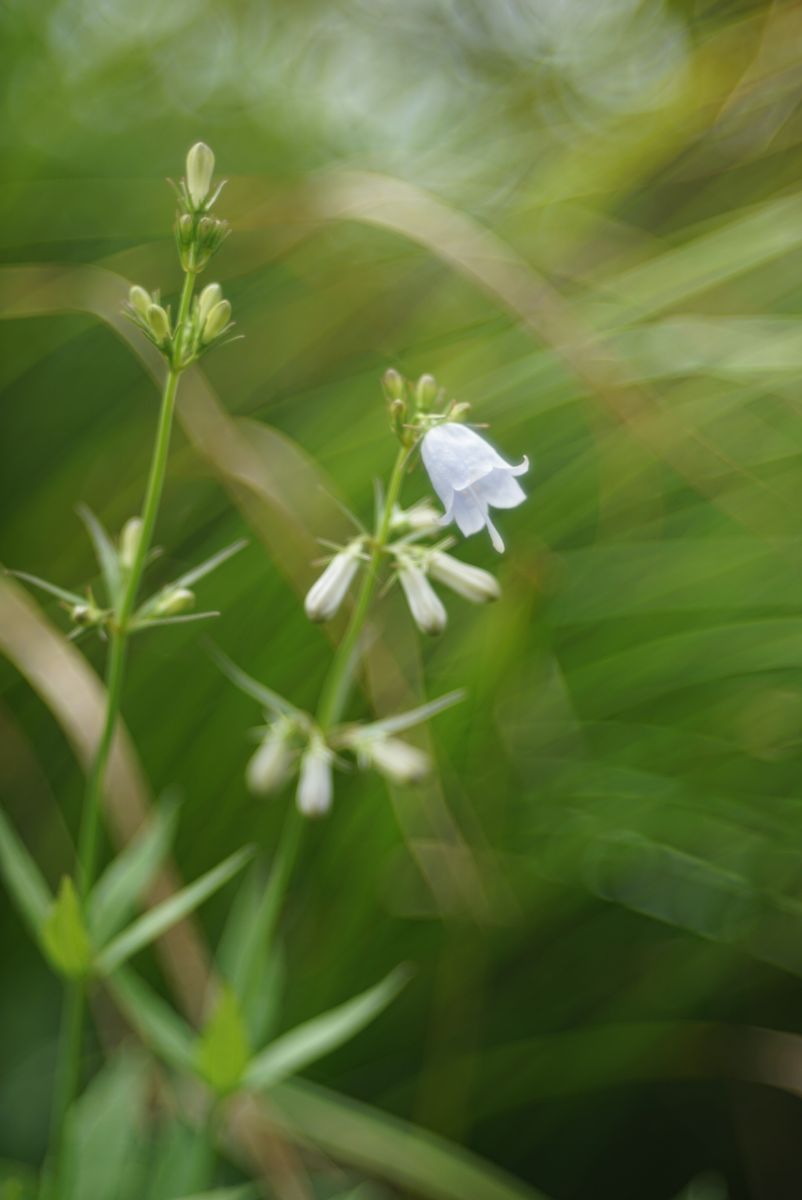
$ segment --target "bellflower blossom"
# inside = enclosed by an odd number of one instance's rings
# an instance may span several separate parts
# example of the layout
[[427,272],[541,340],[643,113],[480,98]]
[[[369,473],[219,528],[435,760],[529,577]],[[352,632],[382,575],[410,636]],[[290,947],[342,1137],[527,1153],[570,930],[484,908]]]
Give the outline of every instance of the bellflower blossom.
[[453,421],[431,427],[424,437],[421,446],[422,459],[432,484],[445,509],[442,524],[455,522],[464,536],[470,536],[486,526],[496,551],[503,552],[505,545],[490,516],[489,508],[514,508],[527,497],[515,477],[526,472],[529,465],[526,456],[518,466],[507,463],[483,437],[465,425]]

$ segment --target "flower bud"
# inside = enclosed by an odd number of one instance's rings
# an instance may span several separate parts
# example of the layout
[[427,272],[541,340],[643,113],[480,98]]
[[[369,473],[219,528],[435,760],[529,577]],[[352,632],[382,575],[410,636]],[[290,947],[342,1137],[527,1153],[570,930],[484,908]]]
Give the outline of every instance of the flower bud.
[[135,311],[143,320],[147,321],[148,311],[152,303],[152,299],[149,293],[142,287],[138,285],[133,285],[129,291],[129,302],[131,306]]
[[294,757],[291,745],[291,736],[294,730],[293,722],[285,718],[279,718],[270,728],[266,736],[249,762],[246,771],[246,782],[251,791],[258,795],[266,795],[279,790],[289,777],[293,769]]
[[231,306],[228,300],[219,300],[210,310],[204,322],[201,337],[203,343],[208,344],[217,338],[225,330],[229,323],[231,314]]
[[359,567],[362,543],[362,538],[357,538],[333,557],[321,575],[308,591],[305,600],[305,609],[307,617],[312,621],[319,622],[331,619],[338,611]]
[[439,529],[441,524],[441,514],[429,501],[423,501],[405,510],[396,505],[393,509],[390,528],[393,533],[433,533]]
[[186,181],[187,191],[192,204],[195,209],[201,209],[210,189],[215,162],[214,154],[208,146],[201,141],[192,146],[187,155],[186,164]]
[[210,312],[223,297],[222,289],[218,283],[211,283],[204,288],[201,292],[198,299],[198,319],[201,326],[202,326]]
[[405,395],[405,387],[403,379],[399,372],[395,368],[390,368],[384,373],[382,382],[388,399],[393,400],[403,400]]
[[128,519],[122,530],[120,537],[119,562],[122,569],[130,571],[134,564],[142,532],[142,520],[138,516]]
[[324,815],[331,806],[333,790],[332,769],[332,753],[320,735],[314,735],[301,759],[300,772],[296,800],[299,811],[306,816],[315,817]]
[[429,582],[424,571],[417,563],[405,558],[399,564],[399,579],[413,619],[422,632],[431,635],[441,634],[447,623],[447,613],[442,603]]
[[419,379],[417,383],[415,396],[416,400],[416,405],[419,411],[424,412],[430,410],[437,397],[438,389],[435,378],[430,374],[424,374]]
[[431,761],[425,752],[400,739],[385,735],[367,735],[362,738],[354,738],[354,745],[361,762],[376,769],[393,783],[402,784],[409,784],[421,781],[431,770]]
[[495,577],[484,569],[465,563],[442,551],[434,551],[427,559],[428,569],[431,576],[471,602],[479,604],[497,599],[501,593],[500,587]]
[[165,309],[159,305],[155,304],[150,304],[147,313],[147,322],[157,344],[161,345],[170,338],[171,334],[169,319]]
[[74,604],[70,610],[70,617],[75,624],[82,626],[87,626],[93,624],[97,615],[95,608],[91,604]]
[[194,221],[192,216],[186,212],[178,216],[176,230],[178,239],[180,244],[184,246],[189,246],[192,242],[194,238]]
[[177,615],[192,609],[195,603],[195,594],[187,588],[179,587],[164,593],[157,603],[154,610],[154,616],[160,617]]

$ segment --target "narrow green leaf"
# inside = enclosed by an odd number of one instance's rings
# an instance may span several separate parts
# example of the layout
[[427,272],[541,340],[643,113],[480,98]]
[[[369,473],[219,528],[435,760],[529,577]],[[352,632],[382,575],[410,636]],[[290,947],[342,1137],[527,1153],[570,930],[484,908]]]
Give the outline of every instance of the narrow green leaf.
[[159,808],[152,819],[111,863],[95,885],[89,900],[88,921],[96,945],[103,946],[122,926],[130,916],[142,894],[154,877],[165,858],[173,839],[177,817],[177,806],[175,802],[167,802]]
[[86,974],[92,962],[92,948],[83,918],[79,901],[72,880],[67,876],[63,876],[58,893],[42,926],[42,943],[53,964],[66,976],[76,978]]
[[283,953],[272,937],[276,904],[272,897],[279,895],[275,885],[279,881],[280,864],[274,863],[267,882],[256,864],[246,875],[239,886],[224,927],[216,957],[220,973],[234,990],[239,1000],[251,1045],[256,1048],[263,1044],[268,1031],[277,1018],[280,997],[283,990],[285,969]]
[[432,1200],[546,1200],[543,1193],[513,1178],[501,1169],[425,1130],[342,1095],[306,1082],[295,1081],[279,1084],[270,1095],[270,1120],[300,1143],[317,1147],[336,1158],[377,1175],[402,1189]]
[[40,940],[42,928],[52,904],[52,897],[38,867],[1,810],[0,811],[0,871],[11,898],[36,939]]
[[240,1082],[250,1059],[250,1049],[239,1003],[231,987],[224,986],[213,1014],[198,1041],[196,1053],[196,1061],[199,1072],[210,1087],[220,1095],[225,1095],[235,1089]]
[[180,1069],[194,1070],[194,1033],[186,1022],[138,976],[131,969],[119,968],[105,983],[119,1007],[145,1044],[159,1057],[171,1065]]
[[209,644],[208,650],[214,662],[232,683],[246,694],[257,700],[264,708],[278,715],[303,715],[298,709],[283,697],[247,674],[213,644]]
[[182,624],[220,617],[220,611],[205,611],[197,613],[192,613],[160,618],[151,618],[136,616],[130,627],[132,632],[163,626]]
[[465,689],[458,689],[406,712],[378,720],[365,726],[366,731],[379,731],[389,734],[403,731],[421,723],[445,709],[454,705],[464,699],[466,693]]
[[83,503],[76,509],[90,536],[106,587],[109,605],[116,608],[121,588],[121,571],[117,550],[103,525],[91,510]]
[[[209,574],[243,548],[248,542],[244,539],[240,539],[212,556],[199,565],[191,569],[161,589],[142,604],[136,615],[137,619],[144,619],[155,610],[163,597],[178,588],[189,588],[195,583]],[[197,613],[195,620],[201,615]]]
[[381,1013],[395,997],[409,979],[409,969],[399,966],[380,983],[341,1005],[300,1025],[277,1039],[253,1060],[245,1075],[245,1085],[258,1089],[269,1088],[350,1040]]
[[194,910],[237,873],[252,856],[252,848],[245,848],[235,853],[195,881],[142,916],[117,937],[102,951],[97,960],[98,970],[104,974],[110,974],[129,958],[145,947]]
[[246,539],[239,539],[208,558],[204,562],[189,570],[174,581],[171,587],[190,587],[202,578],[209,574],[241,550],[248,544]]
[[56,585],[29,573],[10,569],[7,573],[47,592],[60,599],[71,606],[78,604],[82,605],[86,603],[86,599],[78,594],[61,588]]

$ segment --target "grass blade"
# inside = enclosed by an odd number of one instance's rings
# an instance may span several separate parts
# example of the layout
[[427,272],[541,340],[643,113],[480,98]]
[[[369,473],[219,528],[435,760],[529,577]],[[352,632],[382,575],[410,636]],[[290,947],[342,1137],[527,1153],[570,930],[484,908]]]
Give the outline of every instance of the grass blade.
[[0,811],[0,872],[13,901],[39,943],[42,929],[53,902],[52,897],[38,867],[1,810]]

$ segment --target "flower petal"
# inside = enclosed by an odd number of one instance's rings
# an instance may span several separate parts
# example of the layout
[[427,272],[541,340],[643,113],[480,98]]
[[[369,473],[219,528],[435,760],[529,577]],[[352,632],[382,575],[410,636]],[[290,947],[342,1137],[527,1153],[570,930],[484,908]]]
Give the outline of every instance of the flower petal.
[[473,489],[466,491],[454,491],[446,516],[455,522],[463,536],[469,536],[481,530],[486,523],[487,515],[486,508],[478,498]]
[[473,485],[473,491],[485,505],[506,509],[516,507],[526,499],[526,495],[508,467],[503,470],[495,469]]
[[444,505],[448,505],[448,495],[451,490],[463,490],[493,469],[510,467],[491,445],[475,431],[459,423],[449,422],[434,427],[424,436],[421,447],[423,461],[434,487]]

